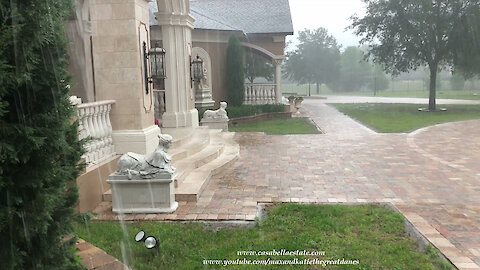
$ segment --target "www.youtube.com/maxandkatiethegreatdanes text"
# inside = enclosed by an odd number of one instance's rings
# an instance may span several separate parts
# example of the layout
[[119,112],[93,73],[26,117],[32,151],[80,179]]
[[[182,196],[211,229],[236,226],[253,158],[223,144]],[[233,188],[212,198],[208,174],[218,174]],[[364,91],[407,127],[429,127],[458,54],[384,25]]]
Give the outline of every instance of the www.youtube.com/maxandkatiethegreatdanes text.
[[[235,259],[204,259],[202,263],[205,265],[221,265],[225,266],[234,265],[320,265],[324,266],[331,265],[359,265],[360,261],[356,259],[347,259],[343,258],[333,259],[309,258],[290,258],[286,259],[274,259],[270,258],[260,259],[239,258]],[[323,251],[312,251],[302,250],[288,251],[283,249],[281,250],[257,251],[237,251],[237,256],[323,256],[327,254]]]

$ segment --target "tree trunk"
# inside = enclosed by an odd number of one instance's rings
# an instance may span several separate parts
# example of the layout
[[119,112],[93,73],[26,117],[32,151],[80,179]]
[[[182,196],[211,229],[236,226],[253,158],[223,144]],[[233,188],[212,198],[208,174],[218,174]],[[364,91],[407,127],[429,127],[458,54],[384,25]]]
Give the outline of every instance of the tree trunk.
[[308,85],[308,96],[311,96],[311,84],[309,80]]
[[318,82],[316,82],[316,91],[317,95],[320,94],[320,87],[318,86],[320,86]]
[[435,65],[430,65],[430,79],[429,98],[429,105],[428,109],[431,111],[435,111],[436,109],[436,83],[438,68],[438,64],[433,64]]

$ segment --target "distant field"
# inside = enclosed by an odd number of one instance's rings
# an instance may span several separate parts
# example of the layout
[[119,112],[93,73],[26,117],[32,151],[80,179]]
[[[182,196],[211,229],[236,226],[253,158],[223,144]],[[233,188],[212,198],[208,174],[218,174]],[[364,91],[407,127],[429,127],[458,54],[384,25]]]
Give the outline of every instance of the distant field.
[[[284,95],[288,95],[289,93],[298,95],[307,96],[308,96],[309,90],[309,89],[308,85],[307,85],[285,84],[283,85],[282,86],[282,92]],[[320,94],[324,95],[327,94],[332,94],[332,92],[326,85],[322,85],[320,89]],[[310,89],[311,95],[317,95],[316,90],[316,86],[311,84]]]
[[[428,92],[424,87],[422,90],[422,82],[418,81],[405,82],[395,82],[394,86],[391,85],[389,90],[381,91],[376,93],[376,96],[381,97],[400,97],[423,98],[428,98]],[[480,90],[464,90],[460,91],[444,90],[439,90],[437,93],[437,98],[444,99],[457,99],[480,100]],[[352,96],[374,96],[373,91],[345,92],[332,92],[327,86],[323,85],[321,86],[319,95],[329,95]],[[285,96],[292,94],[306,96],[308,96],[308,85],[303,85],[287,84],[282,86],[282,91]],[[311,95],[317,95],[315,86],[311,85]],[[444,85],[449,82],[444,82],[443,85]]]

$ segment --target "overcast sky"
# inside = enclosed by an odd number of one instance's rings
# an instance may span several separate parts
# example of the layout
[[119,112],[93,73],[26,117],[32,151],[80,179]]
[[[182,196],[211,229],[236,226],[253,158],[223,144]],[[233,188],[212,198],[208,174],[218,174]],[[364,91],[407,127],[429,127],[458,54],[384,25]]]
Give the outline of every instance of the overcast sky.
[[323,27],[327,29],[329,33],[335,37],[339,43],[344,48],[348,46],[357,46],[359,38],[354,35],[351,31],[344,32],[344,29],[351,24],[349,17],[356,13],[361,17],[364,13],[364,3],[360,0],[289,0],[295,34],[294,36],[288,36],[287,39],[295,43],[298,31],[305,29],[315,29],[319,27]]

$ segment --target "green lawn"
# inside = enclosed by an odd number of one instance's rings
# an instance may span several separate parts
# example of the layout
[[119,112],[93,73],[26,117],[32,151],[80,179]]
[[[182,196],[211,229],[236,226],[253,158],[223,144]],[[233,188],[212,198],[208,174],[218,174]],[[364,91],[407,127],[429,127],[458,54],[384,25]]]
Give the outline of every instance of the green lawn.
[[[137,270],[158,269],[225,269],[225,265],[203,265],[203,260],[268,260],[302,260],[308,258],[322,260],[359,260],[359,265],[339,266],[327,265],[326,269],[421,269],[453,269],[451,265],[439,259],[436,250],[428,248],[426,253],[417,252],[417,245],[405,235],[403,217],[398,213],[380,206],[369,205],[359,206],[349,206],[282,204],[269,210],[269,218],[257,224],[253,229],[233,229],[211,230],[198,223],[181,224],[169,223],[147,223],[126,224],[123,228],[116,222],[103,223],[93,222],[87,224],[75,224],[75,234],[132,266]],[[283,249],[289,251],[323,251],[325,255],[308,256],[252,255],[238,255],[236,251],[279,251]],[[229,265],[228,269],[325,269],[319,265],[271,265],[267,266]],[[156,236],[160,241],[158,252],[146,249],[142,243],[135,243],[134,236],[140,230],[144,230],[149,235]]]
[[361,122],[365,125],[381,133],[395,133],[410,132],[423,127],[443,123],[457,121],[476,119],[480,119],[480,105],[436,105],[440,108],[447,108],[447,112],[419,112],[418,108],[423,106],[416,104],[390,104],[368,103],[360,104],[333,104],[339,111]]
[[277,118],[275,119],[263,120],[258,122],[241,124],[234,126],[229,127],[229,131],[236,132],[264,132],[271,135],[303,134],[319,134],[320,132],[310,121],[308,118]]

